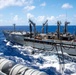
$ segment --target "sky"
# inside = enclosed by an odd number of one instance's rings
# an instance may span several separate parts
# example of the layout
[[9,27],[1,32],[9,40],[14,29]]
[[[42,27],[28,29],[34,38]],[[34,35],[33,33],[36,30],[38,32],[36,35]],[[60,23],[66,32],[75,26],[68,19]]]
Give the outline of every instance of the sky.
[[63,25],[65,21],[69,21],[70,23],[70,25],[76,25],[76,0],[0,0],[0,26],[11,25],[15,23],[17,25],[27,25],[30,23],[28,22],[30,18],[36,25],[41,25],[47,20],[48,20],[48,24],[51,25],[56,25],[57,21],[61,21],[62,22],[62,26]]

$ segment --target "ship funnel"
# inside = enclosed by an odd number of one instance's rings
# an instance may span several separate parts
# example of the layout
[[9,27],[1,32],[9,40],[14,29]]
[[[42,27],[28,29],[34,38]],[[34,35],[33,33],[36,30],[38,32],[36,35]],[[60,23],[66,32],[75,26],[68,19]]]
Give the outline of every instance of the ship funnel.
[[57,21],[57,27],[58,25],[57,34],[58,39],[60,39],[60,29],[61,21]]

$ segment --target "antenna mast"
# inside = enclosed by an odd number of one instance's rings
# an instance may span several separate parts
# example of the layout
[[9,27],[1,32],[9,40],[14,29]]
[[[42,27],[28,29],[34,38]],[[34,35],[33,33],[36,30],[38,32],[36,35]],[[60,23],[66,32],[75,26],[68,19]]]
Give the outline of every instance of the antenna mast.
[[67,21],[67,9],[66,12],[66,20],[64,21]]

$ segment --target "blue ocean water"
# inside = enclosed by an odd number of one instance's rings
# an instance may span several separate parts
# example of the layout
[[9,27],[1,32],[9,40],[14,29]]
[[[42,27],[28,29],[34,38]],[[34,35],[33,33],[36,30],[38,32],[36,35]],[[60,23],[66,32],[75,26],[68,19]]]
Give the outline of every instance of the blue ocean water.
[[[50,75],[60,75],[59,71],[58,73],[55,67],[49,67],[40,69],[38,66],[32,65],[37,63],[35,63],[37,60],[38,63],[43,64],[44,60],[45,59],[39,58],[36,59],[29,55],[25,52],[24,53],[28,55],[24,55],[21,50],[21,48],[19,51],[19,48],[13,47],[12,46],[15,46],[11,44],[11,46],[10,45],[6,45],[7,42],[3,41],[5,40],[5,38],[2,32],[4,30],[13,30],[13,26],[0,26],[0,56],[10,59],[16,62],[16,63],[20,63],[30,66],[34,68],[45,72]],[[29,27],[27,26],[16,26],[16,30],[27,31],[29,31]],[[73,35],[76,30],[76,26],[68,26],[68,32],[72,33]],[[48,28],[48,32],[55,32],[57,30],[57,26],[49,26]],[[36,28],[38,32],[41,32],[41,28],[43,28],[41,26],[37,26]],[[63,32],[63,26],[61,26],[61,32]],[[68,74],[71,75],[70,71]]]
[[[72,25],[67,27],[67,31],[73,34],[76,30],[76,25]],[[16,28],[15,26],[16,30],[27,31],[29,31],[29,26],[16,26]],[[5,30],[13,30],[14,29],[13,26],[0,26],[0,31]],[[48,26],[48,32],[55,32],[57,30],[57,26],[53,25],[55,26],[51,25],[53,26]],[[42,26],[36,26],[36,31],[41,32],[41,30]],[[60,29],[61,32],[63,32],[64,28],[64,26],[61,26]],[[44,32],[46,29],[46,27],[44,27]]]

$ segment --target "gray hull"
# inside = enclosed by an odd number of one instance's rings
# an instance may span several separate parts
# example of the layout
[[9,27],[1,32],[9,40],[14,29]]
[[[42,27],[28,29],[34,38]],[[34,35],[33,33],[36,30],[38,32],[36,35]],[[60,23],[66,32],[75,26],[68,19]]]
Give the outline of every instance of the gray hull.
[[6,38],[6,40],[10,41],[14,43],[17,43],[23,45],[25,44],[23,37],[24,38],[22,35],[15,34],[11,34],[13,33],[9,31],[3,31],[4,35]]
[[[39,49],[43,49],[48,51],[48,50],[56,52],[56,48],[57,46],[57,50],[60,51],[61,51],[61,49],[65,52],[71,55],[76,55],[76,42],[72,41],[65,41],[55,40],[49,39],[51,40],[40,40],[40,42],[37,38],[36,41],[34,38],[26,37],[25,37],[21,34],[12,34],[12,32],[5,31],[3,32],[6,38],[6,40],[10,41],[14,43],[17,43],[22,45],[31,46]],[[61,44],[60,43],[62,43],[62,47]],[[26,40],[25,41],[25,39],[26,39]],[[30,41],[30,39],[31,39],[31,40]],[[46,42],[47,42],[47,43],[46,44]],[[48,44],[49,43],[51,44]]]

